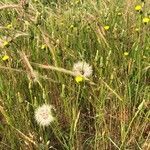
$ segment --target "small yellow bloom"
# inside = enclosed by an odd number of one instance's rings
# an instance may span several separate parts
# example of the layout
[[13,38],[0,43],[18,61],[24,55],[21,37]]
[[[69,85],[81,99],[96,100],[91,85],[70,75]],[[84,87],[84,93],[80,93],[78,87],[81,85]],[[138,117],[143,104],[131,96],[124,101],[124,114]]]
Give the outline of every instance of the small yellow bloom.
[[150,20],[148,17],[144,17],[143,19],[143,23],[148,23]]
[[127,56],[130,54],[128,52],[124,52],[124,55]]
[[46,45],[44,43],[41,47],[41,49],[45,49],[46,47]]
[[3,47],[8,46],[10,44],[6,41],[3,42]]
[[120,12],[119,11],[117,15],[120,16],[123,14]]
[[74,28],[74,25],[71,25],[70,28]]
[[6,27],[7,29],[11,29],[12,28],[12,24],[8,24]]
[[140,5],[136,5],[135,8],[136,11],[138,11],[142,10],[142,6]]
[[135,28],[135,30],[137,33],[140,29],[139,28]]
[[105,26],[104,27],[105,30],[109,30],[110,26],[107,25]]
[[76,76],[75,79],[76,82],[79,83],[83,81],[83,77],[79,76]]
[[4,55],[2,58],[3,61],[5,61],[9,59],[9,56],[8,55]]

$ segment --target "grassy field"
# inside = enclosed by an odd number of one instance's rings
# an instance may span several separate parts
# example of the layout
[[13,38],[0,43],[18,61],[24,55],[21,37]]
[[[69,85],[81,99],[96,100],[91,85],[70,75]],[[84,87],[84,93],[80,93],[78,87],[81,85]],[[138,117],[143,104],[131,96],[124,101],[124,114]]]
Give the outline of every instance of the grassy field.
[[[22,0],[19,2],[16,0],[1,0],[0,3],[0,150],[103,150],[150,150],[150,58],[150,3],[146,0],[89,0]],[[36,118],[36,114],[39,108],[44,104],[50,107],[51,121],[44,125]],[[87,68],[80,74],[76,73],[73,69],[78,62],[86,62]],[[83,75],[90,67],[92,75],[88,77]]]

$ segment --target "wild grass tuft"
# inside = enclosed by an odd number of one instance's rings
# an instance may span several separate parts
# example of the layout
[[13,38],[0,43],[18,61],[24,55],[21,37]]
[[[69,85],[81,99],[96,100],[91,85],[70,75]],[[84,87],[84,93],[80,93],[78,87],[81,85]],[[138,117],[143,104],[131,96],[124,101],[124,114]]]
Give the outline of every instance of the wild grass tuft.
[[[15,0],[1,0],[0,5],[0,123],[0,150],[46,150],[50,149],[65,150],[139,150],[150,149],[150,112],[149,108],[150,104],[150,62],[149,58],[150,50],[150,38],[149,34],[150,30],[149,2],[140,0],[129,1],[117,0],[112,1],[104,0],[53,0],[49,1],[43,0],[22,0],[19,2]],[[52,106],[52,111],[49,107],[49,111],[38,114],[41,117],[38,124],[35,119],[35,112],[41,105],[48,106]],[[55,118],[44,126],[39,125],[49,114]],[[86,66],[81,66],[74,71],[73,65],[78,62],[87,62]],[[89,69],[90,71],[90,77],[83,74]]]

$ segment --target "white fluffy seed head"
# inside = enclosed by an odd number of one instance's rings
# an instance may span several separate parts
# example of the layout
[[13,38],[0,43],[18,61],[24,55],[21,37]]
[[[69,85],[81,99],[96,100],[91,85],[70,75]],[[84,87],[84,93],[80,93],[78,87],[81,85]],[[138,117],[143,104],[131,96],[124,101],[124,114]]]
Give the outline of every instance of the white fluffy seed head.
[[35,118],[38,124],[42,126],[48,126],[54,119],[54,117],[52,115],[52,108],[54,108],[50,105],[44,104],[42,106],[38,107],[35,111]]
[[78,61],[80,62],[75,63],[73,67],[73,71],[78,75],[83,75],[85,77],[90,77],[92,75],[93,69],[92,71],[92,66],[91,66],[87,63],[83,61]]

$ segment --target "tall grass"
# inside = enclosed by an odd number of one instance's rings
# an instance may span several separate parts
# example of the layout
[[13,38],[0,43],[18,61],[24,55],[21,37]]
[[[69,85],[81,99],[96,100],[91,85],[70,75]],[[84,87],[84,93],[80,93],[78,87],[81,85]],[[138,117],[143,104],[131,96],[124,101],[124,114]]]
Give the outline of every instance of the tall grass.
[[[104,1],[96,0],[53,0],[49,1],[43,0],[38,0],[22,1],[19,3],[15,0],[1,0],[0,5],[0,105],[0,150],[46,150],[50,149],[67,150],[142,150],[150,149],[150,127],[149,94],[150,72],[149,56],[150,50],[149,23],[144,23],[142,18],[149,16],[149,2],[122,0]],[[38,125],[35,119],[34,114],[35,109],[45,103],[52,104],[55,108],[53,114],[56,120],[47,127],[42,127]],[[87,79],[80,83],[77,83],[74,78],[75,74],[72,71],[73,64],[80,60],[85,61],[93,67],[93,74],[91,78]],[[134,10],[136,5],[142,5],[142,10],[138,11]],[[6,60],[1,59],[6,55],[10,58]],[[108,30],[104,27],[109,26]]]

